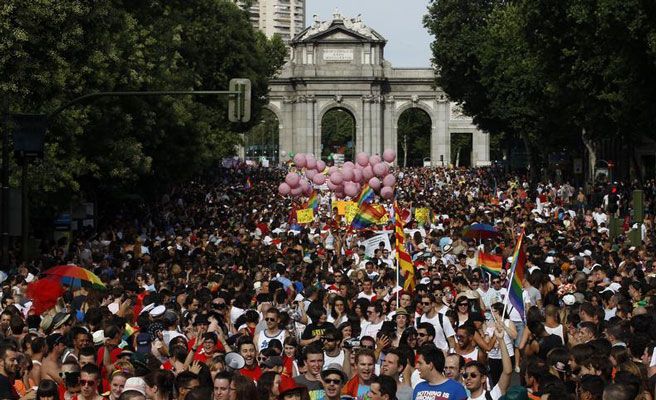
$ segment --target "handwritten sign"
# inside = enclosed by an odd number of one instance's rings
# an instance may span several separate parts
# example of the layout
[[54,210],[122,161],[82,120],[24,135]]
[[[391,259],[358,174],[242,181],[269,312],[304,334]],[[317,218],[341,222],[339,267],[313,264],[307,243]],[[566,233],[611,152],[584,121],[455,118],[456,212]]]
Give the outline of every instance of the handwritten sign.
[[347,223],[347,224],[351,224],[352,221],[358,212],[359,208],[356,202],[348,201],[347,203],[346,201],[345,214],[345,219]]
[[313,223],[314,219],[314,211],[311,207],[307,209],[303,209],[297,210],[297,220],[299,224]]

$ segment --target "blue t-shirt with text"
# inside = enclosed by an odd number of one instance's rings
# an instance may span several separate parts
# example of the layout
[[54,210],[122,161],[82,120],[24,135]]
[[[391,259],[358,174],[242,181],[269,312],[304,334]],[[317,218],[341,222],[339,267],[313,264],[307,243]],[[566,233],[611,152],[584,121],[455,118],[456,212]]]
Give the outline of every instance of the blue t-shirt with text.
[[420,382],[415,388],[413,392],[413,400],[465,400],[467,396],[465,389],[463,385],[451,379],[448,379],[444,382],[437,385],[431,385],[427,382]]

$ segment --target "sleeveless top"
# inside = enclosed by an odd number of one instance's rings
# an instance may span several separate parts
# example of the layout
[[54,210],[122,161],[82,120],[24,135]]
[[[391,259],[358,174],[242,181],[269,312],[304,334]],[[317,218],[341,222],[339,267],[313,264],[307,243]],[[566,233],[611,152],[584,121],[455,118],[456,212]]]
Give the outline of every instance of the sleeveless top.
[[268,347],[270,341],[275,339],[279,340],[282,345],[286,336],[285,330],[280,330],[278,334],[274,336],[268,336],[266,330],[261,331],[258,337],[257,346],[258,351],[262,351]]

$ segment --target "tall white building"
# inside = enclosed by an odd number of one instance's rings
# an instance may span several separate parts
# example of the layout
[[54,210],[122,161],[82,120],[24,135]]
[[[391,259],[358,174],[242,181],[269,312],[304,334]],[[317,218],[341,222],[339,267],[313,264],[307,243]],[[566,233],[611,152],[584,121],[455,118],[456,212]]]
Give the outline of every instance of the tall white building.
[[[284,41],[288,42],[305,28],[306,13],[305,0],[255,0],[249,10],[251,22],[253,26],[263,32],[267,37],[271,37],[278,32]],[[239,0],[233,0],[238,4],[244,4]]]

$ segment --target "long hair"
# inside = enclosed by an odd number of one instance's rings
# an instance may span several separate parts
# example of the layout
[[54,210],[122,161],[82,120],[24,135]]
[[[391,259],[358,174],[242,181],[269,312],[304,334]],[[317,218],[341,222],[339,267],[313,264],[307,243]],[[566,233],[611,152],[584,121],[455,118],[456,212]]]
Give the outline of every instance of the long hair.
[[272,371],[268,371],[263,373],[258,381],[257,388],[257,392],[258,396],[257,399],[262,400],[268,400],[272,391],[274,385],[275,379],[279,374]]
[[258,399],[258,393],[254,381],[250,378],[240,374],[234,375],[232,380],[235,386],[236,390],[236,398],[241,400],[242,399]]
[[175,377],[172,372],[165,370],[154,370],[148,374],[143,378],[146,384],[150,387],[157,386],[158,390],[161,394],[161,398],[171,400],[176,397],[175,389],[174,385]]

